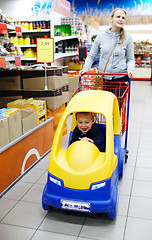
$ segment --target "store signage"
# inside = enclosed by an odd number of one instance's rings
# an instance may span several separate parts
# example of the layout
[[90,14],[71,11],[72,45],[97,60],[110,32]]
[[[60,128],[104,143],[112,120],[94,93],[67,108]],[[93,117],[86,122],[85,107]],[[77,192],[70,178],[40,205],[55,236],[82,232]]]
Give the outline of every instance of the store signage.
[[40,63],[50,63],[54,62],[54,39],[52,38],[37,38],[36,45],[37,62]]
[[78,59],[80,62],[84,62],[87,56],[87,47],[78,47]]
[[16,36],[22,36],[22,31],[21,27],[16,26],[15,28],[16,30]]
[[6,67],[6,64],[5,57],[0,57],[0,68],[2,68]]
[[0,23],[0,34],[7,34],[8,33],[7,29],[7,25],[2,23]]
[[54,11],[59,13],[67,17],[71,17],[71,13],[70,2],[65,0],[55,0],[54,3]]
[[17,66],[21,66],[21,57],[17,56],[15,58],[15,65]]

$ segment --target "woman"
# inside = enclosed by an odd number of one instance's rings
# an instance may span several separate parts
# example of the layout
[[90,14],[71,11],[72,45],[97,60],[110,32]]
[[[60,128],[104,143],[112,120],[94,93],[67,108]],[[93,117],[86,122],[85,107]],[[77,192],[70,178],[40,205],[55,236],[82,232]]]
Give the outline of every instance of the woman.
[[[85,61],[84,67],[83,68],[80,72],[82,75],[89,71],[98,53],[100,53],[100,58],[98,70],[99,72],[112,73],[128,73],[129,77],[133,77],[134,65],[135,65],[134,56],[134,46],[132,38],[123,28],[124,23],[125,25],[126,14],[125,10],[118,8],[113,11],[111,18],[112,26],[99,34],[96,38],[88,55]],[[108,80],[112,80],[122,82],[120,81],[125,82],[128,80],[128,76],[116,75],[107,75],[106,78]]]

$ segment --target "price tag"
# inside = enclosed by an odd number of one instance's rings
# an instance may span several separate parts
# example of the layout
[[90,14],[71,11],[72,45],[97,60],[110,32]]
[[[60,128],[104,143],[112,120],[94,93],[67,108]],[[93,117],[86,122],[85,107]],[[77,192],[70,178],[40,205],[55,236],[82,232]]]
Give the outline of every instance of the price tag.
[[22,31],[21,27],[16,26],[15,28],[16,30],[16,36],[22,36]]
[[52,38],[37,38],[37,43],[36,41],[37,48],[36,46],[37,54],[37,62],[40,63],[50,63],[54,62],[54,39]]
[[7,30],[7,25],[2,23],[0,23],[0,34],[7,34],[8,33]]
[[6,64],[5,57],[0,57],[0,68],[6,67]]
[[21,57],[17,56],[15,58],[15,65],[17,66],[21,66]]

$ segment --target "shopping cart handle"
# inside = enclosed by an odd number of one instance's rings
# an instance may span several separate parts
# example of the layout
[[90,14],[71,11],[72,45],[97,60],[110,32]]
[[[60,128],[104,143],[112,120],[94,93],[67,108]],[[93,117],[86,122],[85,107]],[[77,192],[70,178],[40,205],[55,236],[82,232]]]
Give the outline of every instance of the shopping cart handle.
[[[79,76],[79,84],[80,86],[81,78],[82,76],[87,75],[124,75],[122,76],[127,75],[129,74],[127,73],[99,73],[88,71],[90,72],[87,72],[84,74],[83,75],[80,71]],[[129,77],[128,75],[129,79],[131,79],[130,76]]]
[[128,75],[128,73],[97,73],[89,71],[90,72],[87,72],[84,74],[79,73],[80,78],[82,75]]

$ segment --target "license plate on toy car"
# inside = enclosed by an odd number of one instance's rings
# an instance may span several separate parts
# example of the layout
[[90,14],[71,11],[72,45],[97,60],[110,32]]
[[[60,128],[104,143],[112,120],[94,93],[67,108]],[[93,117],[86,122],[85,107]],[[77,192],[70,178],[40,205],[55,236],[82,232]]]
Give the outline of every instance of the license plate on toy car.
[[61,208],[67,210],[65,209],[70,210],[72,210],[86,212],[90,212],[90,203],[85,202],[81,202],[66,200],[61,200]]

